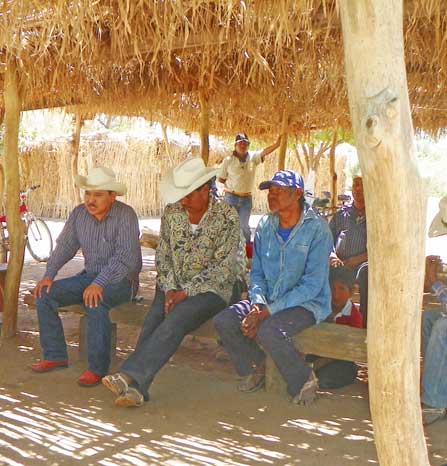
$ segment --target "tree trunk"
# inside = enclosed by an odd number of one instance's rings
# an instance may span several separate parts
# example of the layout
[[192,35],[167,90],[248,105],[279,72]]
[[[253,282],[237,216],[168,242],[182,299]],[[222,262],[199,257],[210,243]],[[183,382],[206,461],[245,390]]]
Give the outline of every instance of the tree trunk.
[[83,119],[81,118],[80,114],[76,114],[74,120],[75,125],[72,142],[71,140],[72,162],[71,166],[72,172],[72,177],[74,193],[75,203],[80,205],[81,201],[80,189],[76,186],[75,181],[75,177],[79,174],[78,167],[79,154],[80,140],[81,131],[83,123]]
[[369,283],[370,287],[368,313],[368,355],[370,404],[379,461],[382,466],[424,466],[429,464],[422,425],[419,392],[420,371],[419,366],[421,312],[424,266],[425,224],[425,197],[421,180],[417,168],[405,68],[403,38],[403,13],[402,0],[341,0],[340,6],[343,34],[346,72],[351,116],[364,182],[368,228]]
[[15,334],[17,326],[18,296],[23,263],[25,240],[25,226],[20,216],[19,209],[20,180],[18,158],[18,135],[21,105],[18,87],[16,67],[14,59],[9,59],[5,74],[4,89],[5,111],[5,152],[6,198],[6,205],[7,225],[9,236],[10,258],[7,271],[4,298],[4,311],[2,331],[2,337],[9,337]]
[[336,165],[335,155],[335,151],[337,144],[338,128],[335,128],[332,142],[330,150],[330,154],[329,158],[330,162],[330,166],[331,188],[330,187],[331,195],[331,206],[334,212],[337,204],[337,175],[335,167]]
[[288,134],[289,118],[289,114],[287,105],[283,112],[280,148],[279,146],[278,166],[278,170],[284,170],[285,168],[286,155],[287,151]]
[[201,156],[207,166],[209,158],[209,104],[208,99],[204,91],[200,89],[199,93],[199,97],[201,110],[200,117],[200,128],[201,150]]

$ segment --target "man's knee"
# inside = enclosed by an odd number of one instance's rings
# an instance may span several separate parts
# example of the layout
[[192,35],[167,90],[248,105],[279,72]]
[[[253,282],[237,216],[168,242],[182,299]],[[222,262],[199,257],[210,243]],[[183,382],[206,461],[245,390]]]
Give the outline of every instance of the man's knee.
[[257,340],[262,347],[266,349],[271,348],[273,343],[278,340],[278,335],[280,335],[280,331],[274,323],[273,319],[265,319],[257,331]]
[[432,332],[432,337],[443,341],[447,344],[447,317],[441,317],[435,321],[431,334]]

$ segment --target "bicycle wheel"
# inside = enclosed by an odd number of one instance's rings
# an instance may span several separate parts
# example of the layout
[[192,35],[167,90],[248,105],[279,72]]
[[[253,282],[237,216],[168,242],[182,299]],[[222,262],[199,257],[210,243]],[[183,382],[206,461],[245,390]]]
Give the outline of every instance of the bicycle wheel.
[[42,219],[36,218],[38,219],[32,219],[29,225],[27,235],[27,242],[26,244],[29,252],[34,259],[40,262],[46,262],[50,256],[53,249],[53,242],[50,230],[46,224]]

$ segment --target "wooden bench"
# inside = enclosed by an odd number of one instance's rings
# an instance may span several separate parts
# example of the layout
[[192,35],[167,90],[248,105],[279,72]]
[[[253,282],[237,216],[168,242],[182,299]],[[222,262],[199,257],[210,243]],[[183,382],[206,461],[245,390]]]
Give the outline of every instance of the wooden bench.
[[[361,329],[350,327],[349,326],[323,322],[305,330],[293,338],[294,343],[298,350],[303,354],[312,354],[324,357],[358,362],[363,363],[367,363],[366,329]],[[266,390],[270,392],[284,394],[286,391],[286,385],[275,365],[272,359],[268,357],[266,363]]]
[[[117,324],[121,323],[134,326],[141,327],[152,303],[152,300],[146,299],[136,302],[130,302],[122,304],[110,310],[109,316],[112,323],[111,336],[111,355],[112,357],[116,354],[117,334]],[[79,304],[67,306],[58,308],[60,313],[74,313],[79,315],[79,360],[87,360],[87,315],[83,306]],[[206,338],[218,338],[211,319],[207,322],[191,333],[194,336]],[[34,296],[31,293],[24,296],[24,304],[27,304],[29,308],[35,308]]]

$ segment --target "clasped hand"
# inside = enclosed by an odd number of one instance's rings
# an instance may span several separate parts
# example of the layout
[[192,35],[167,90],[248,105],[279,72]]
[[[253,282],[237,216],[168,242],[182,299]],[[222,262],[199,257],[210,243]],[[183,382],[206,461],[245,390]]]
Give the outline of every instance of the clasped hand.
[[271,315],[265,306],[261,304],[252,304],[250,311],[247,315],[243,320],[241,324],[241,332],[249,338],[253,339],[256,337],[258,329],[263,321]]

